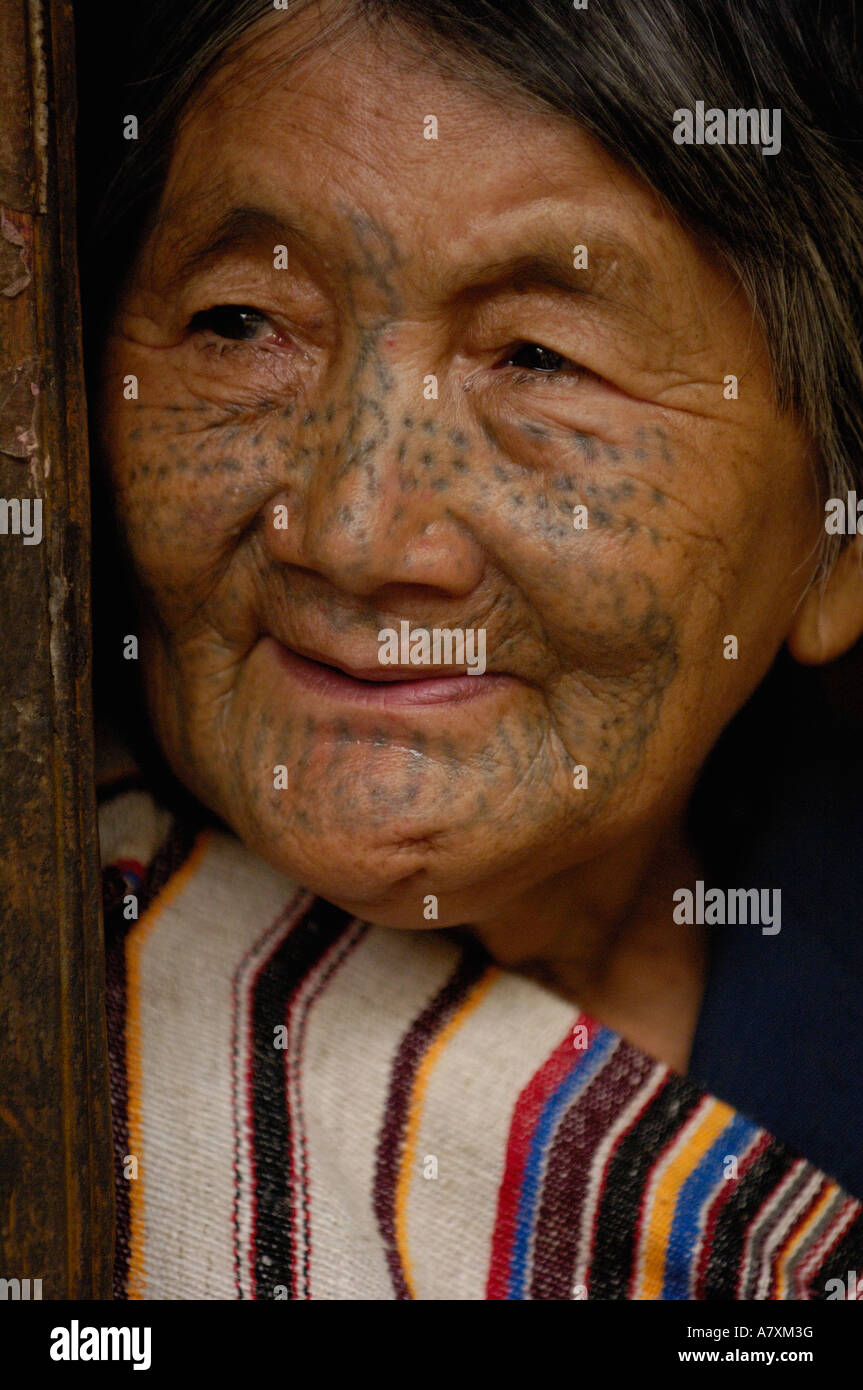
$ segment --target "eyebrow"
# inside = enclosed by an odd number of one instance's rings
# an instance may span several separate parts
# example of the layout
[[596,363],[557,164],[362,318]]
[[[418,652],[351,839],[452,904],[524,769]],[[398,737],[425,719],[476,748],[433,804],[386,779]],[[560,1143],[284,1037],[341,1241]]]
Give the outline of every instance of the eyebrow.
[[[574,234],[566,251],[561,254],[560,243],[547,236],[533,243],[529,251],[520,251],[491,263],[476,266],[464,276],[468,284],[461,292],[462,296],[488,295],[498,290],[551,292],[594,302],[613,312],[624,313],[642,306],[656,294],[656,282],[652,268],[643,255],[630,243],[603,231],[592,235],[585,229],[577,238]],[[578,270],[573,263],[573,252],[576,246],[587,247],[587,266]]]
[[167,289],[174,290],[227,256],[245,251],[259,251],[264,243],[271,248],[276,245],[289,242],[311,244],[312,239],[300,224],[270,209],[245,205],[230,208],[209,231],[200,236],[192,234],[180,239],[169,262],[171,269],[165,283]]
[[[649,300],[657,287],[649,262],[632,244],[601,228],[592,235],[589,228],[571,236],[571,246],[561,254],[561,242],[548,231],[530,239],[530,246],[491,262],[485,260],[454,270],[445,288],[446,296],[453,300],[491,297],[495,292],[550,292],[592,302],[617,315],[629,313]],[[179,239],[165,287],[172,291],[228,256],[290,242],[315,250],[315,239],[296,218],[270,208],[251,205],[231,206],[208,232]],[[580,245],[587,246],[588,266],[578,270],[573,264],[573,248]]]

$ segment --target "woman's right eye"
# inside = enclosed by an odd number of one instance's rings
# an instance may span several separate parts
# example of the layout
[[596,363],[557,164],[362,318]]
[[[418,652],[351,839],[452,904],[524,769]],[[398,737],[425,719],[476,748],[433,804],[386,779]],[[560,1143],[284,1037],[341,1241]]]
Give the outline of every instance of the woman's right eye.
[[207,332],[224,339],[234,341],[265,341],[269,338],[278,338],[278,331],[266,315],[252,307],[236,305],[219,305],[194,315],[189,324],[189,332]]

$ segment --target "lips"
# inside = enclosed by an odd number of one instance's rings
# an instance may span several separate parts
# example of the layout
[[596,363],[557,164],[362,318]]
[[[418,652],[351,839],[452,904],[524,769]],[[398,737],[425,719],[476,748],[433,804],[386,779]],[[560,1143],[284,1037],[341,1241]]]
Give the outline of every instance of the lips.
[[431,679],[445,679],[467,674],[467,668],[453,665],[443,670],[428,672],[419,672],[416,666],[389,665],[385,668],[378,663],[371,665],[351,664],[340,658],[321,653],[305,646],[283,644],[289,652],[358,680],[377,683],[390,683],[408,681],[423,681]]
[[517,684],[516,678],[505,673],[487,672],[480,675],[470,675],[463,669],[449,668],[429,674],[418,672],[416,668],[368,666],[359,662],[355,665],[305,645],[289,646],[273,636],[263,639],[268,661],[272,660],[291,684],[302,687],[320,699],[395,710],[400,706],[414,710],[422,706],[454,705],[484,697]]

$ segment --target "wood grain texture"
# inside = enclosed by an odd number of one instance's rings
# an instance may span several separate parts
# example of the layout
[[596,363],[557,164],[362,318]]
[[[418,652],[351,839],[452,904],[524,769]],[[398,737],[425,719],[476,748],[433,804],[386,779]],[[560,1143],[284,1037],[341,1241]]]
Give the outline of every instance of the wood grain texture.
[[113,1201],[99,876],[93,782],[90,609],[89,475],[74,223],[74,63],[72,13],[68,0],[0,0],[0,499],[42,499],[42,543],[25,545],[21,535],[0,534],[0,1181],[0,1279],[42,1279],[42,1298],[110,1298]]

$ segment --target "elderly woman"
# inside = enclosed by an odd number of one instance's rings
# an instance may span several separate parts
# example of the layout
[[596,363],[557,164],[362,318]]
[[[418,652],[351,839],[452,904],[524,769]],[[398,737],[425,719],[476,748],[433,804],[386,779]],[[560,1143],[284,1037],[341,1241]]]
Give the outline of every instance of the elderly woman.
[[[85,78],[93,41],[82,18],[84,197],[111,173],[86,278],[97,456],[135,598],[125,601],[106,548],[97,575],[104,718],[102,804],[119,1218],[117,1293],[136,1298],[823,1299],[863,1257],[860,900],[845,854],[860,833],[859,809],[837,767],[803,770],[815,724],[803,671],[850,650],[863,630],[861,541],[825,527],[825,509],[863,483],[861,104],[852,22],[801,4],[400,0],[196,0],[148,7],[143,27],[113,44],[123,87]],[[123,671],[141,680],[154,747],[118,714]]]

